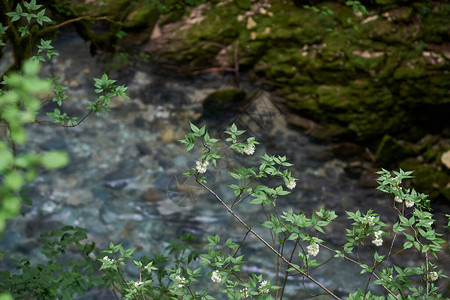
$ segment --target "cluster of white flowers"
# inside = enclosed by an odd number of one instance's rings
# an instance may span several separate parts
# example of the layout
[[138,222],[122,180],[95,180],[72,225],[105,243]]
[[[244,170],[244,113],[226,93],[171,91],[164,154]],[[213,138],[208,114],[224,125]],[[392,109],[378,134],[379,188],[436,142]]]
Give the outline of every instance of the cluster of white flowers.
[[209,164],[209,162],[207,161],[197,161],[196,164],[196,168],[199,173],[205,173],[207,169],[207,167]]
[[369,224],[370,227],[371,225],[371,227],[375,225],[374,220],[375,216],[368,216],[364,217],[364,223]]
[[269,293],[269,288],[267,287],[268,283],[268,282],[269,281],[265,280],[261,282],[259,288],[260,293]]
[[407,208],[413,207],[414,206],[414,202],[410,200],[405,200],[405,204]]
[[309,255],[313,256],[317,256],[319,252],[319,245],[315,243],[311,243],[308,247],[307,245],[307,250],[309,254]]
[[378,231],[374,232],[375,238],[376,239],[372,240],[372,243],[377,246],[381,246],[383,242],[381,235],[382,235],[383,231],[379,230],[381,231]]
[[110,263],[114,263],[114,259],[111,259],[107,256],[106,256],[102,259],[108,261]]
[[220,275],[218,270],[214,270],[216,271],[213,271],[211,278],[212,281],[216,283],[220,283],[222,279],[222,277]]
[[251,144],[247,145],[243,148],[244,153],[248,155],[253,155],[255,151],[255,146],[253,145],[249,145]]
[[249,288],[245,287],[244,288],[240,290],[241,294],[242,294],[242,298],[247,298],[248,296],[248,289]]
[[413,202],[415,201],[409,200],[404,200],[398,196],[395,196],[394,199],[394,201],[399,203],[403,203],[403,201],[404,201],[407,208],[413,207],[415,203]]
[[134,283],[135,288],[137,288],[144,283],[141,281],[139,281]]
[[434,271],[433,271],[429,273],[429,280],[434,281],[436,281],[438,278],[438,273]]
[[182,288],[186,285],[186,281],[185,277],[183,277],[179,275],[178,275],[174,278],[177,280],[178,288]]
[[286,187],[292,190],[293,189],[295,188],[296,184],[295,180],[291,179],[293,180],[289,180],[286,184]]

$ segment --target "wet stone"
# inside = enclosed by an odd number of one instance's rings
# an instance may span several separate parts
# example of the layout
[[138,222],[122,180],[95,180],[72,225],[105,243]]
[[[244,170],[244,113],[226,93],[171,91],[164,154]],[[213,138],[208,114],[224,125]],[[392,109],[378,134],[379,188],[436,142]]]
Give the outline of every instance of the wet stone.
[[134,126],[138,128],[144,128],[148,127],[148,125],[145,119],[139,116],[134,119]]
[[68,146],[67,142],[63,139],[59,137],[55,137],[51,138],[44,143],[43,143],[41,147],[43,151],[58,150],[67,150]]

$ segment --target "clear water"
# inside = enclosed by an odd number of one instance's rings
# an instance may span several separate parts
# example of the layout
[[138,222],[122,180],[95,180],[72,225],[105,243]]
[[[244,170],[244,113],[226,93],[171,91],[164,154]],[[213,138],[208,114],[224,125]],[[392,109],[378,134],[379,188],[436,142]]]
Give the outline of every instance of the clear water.
[[[94,240],[99,249],[106,248],[110,241],[121,243],[126,247],[136,247],[138,256],[161,250],[182,233],[190,232],[200,237],[195,247],[205,249],[205,235],[219,233],[225,241],[229,237],[238,242],[246,232],[212,196],[184,178],[181,174],[194,166],[200,154],[194,151],[185,154],[183,145],[178,142],[189,129],[188,122],[198,119],[202,112],[202,99],[215,90],[233,87],[232,77],[226,74],[213,73],[179,78],[158,74],[158,70],[151,64],[139,62],[134,66],[111,72],[110,78],[118,79],[118,83],[127,85],[130,99],[115,99],[110,114],[90,117],[77,128],[62,128],[49,125],[33,125],[29,127],[29,141],[26,149],[37,151],[59,149],[67,151],[72,161],[66,168],[53,172],[43,172],[30,188],[34,206],[24,208],[21,217],[9,222],[2,239],[2,249],[7,249],[7,258],[17,258],[27,255],[38,261],[43,258],[36,252],[40,234],[65,224],[87,227],[90,240]],[[270,94],[246,83],[245,76],[241,86],[249,93],[257,95],[244,111],[230,119],[211,120],[206,123],[213,135],[223,136],[222,131],[233,122],[240,128],[247,128],[261,143],[252,157],[243,157],[229,152],[217,168],[207,170],[208,184],[227,201],[231,201],[232,194],[225,184],[232,181],[227,172],[241,164],[256,165],[259,156],[265,153],[287,155],[288,161],[295,164],[292,171],[298,181],[293,193],[277,201],[280,208],[291,208],[304,211],[307,215],[321,207],[337,210],[339,215],[346,209],[360,208],[364,211],[387,201],[385,197],[371,189],[360,188],[358,181],[348,177],[344,171],[345,163],[331,156],[328,146],[316,143],[299,131],[289,127]],[[60,37],[56,45],[61,54],[52,65],[45,67],[44,72],[51,77],[57,75],[71,87],[65,107],[69,114],[80,116],[93,96],[92,78],[101,76],[103,70],[107,69],[106,58],[90,57],[87,44],[70,32]],[[342,295],[359,287],[365,287],[365,277],[360,276],[358,268],[334,259],[327,267],[316,270],[313,275],[330,289]],[[261,274],[267,279],[273,277],[273,260],[271,254],[254,237],[249,237],[243,251],[248,262],[246,271]],[[246,204],[235,209],[249,225],[255,226],[264,219],[259,207]],[[287,291],[289,299],[307,298],[300,280],[291,280]],[[344,223],[337,222],[329,231],[330,244],[343,242]],[[321,251],[319,259],[326,259],[330,254]],[[306,281],[306,286],[317,292],[316,288]],[[263,230],[257,229],[264,237],[270,238]]]

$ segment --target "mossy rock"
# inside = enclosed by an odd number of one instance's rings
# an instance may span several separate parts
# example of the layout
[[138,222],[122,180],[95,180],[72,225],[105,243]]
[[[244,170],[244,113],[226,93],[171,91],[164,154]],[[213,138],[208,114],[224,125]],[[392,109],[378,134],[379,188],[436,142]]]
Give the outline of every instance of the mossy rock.
[[[373,72],[377,72],[381,69],[384,64],[386,57],[385,53],[375,53],[370,57],[370,52],[366,51],[366,53],[369,53],[367,56],[363,56],[365,53],[358,49],[356,49],[347,55],[349,59],[348,63],[350,67],[354,67],[358,72],[366,72],[368,73]],[[357,55],[357,50],[363,54]]]
[[435,167],[426,166],[415,158],[410,158],[403,161],[398,166],[404,170],[409,170],[414,171],[414,177],[412,181],[414,188],[419,192],[427,194],[431,199],[439,197],[441,195],[446,198],[450,200],[450,195],[448,186],[447,186],[450,181],[450,176],[447,174],[434,168]]
[[423,77],[425,73],[424,63],[419,59],[415,59],[413,60],[403,61],[403,62],[396,70],[394,74],[394,78],[397,79],[417,79]]
[[249,10],[251,7],[251,1],[249,0],[233,0],[233,1],[237,7],[239,7],[241,9],[245,10]]
[[135,5],[127,15],[123,23],[123,25],[126,29],[130,29],[134,30],[139,29],[144,29],[151,30],[156,23],[158,19],[160,14],[159,10],[150,7],[145,3],[141,3],[136,5]]
[[[345,129],[359,141],[377,142],[386,134],[407,138],[413,131],[416,139],[430,128],[437,131],[445,122],[445,113],[449,108],[448,60],[437,64],[430,64],[425,58],[424,51],[429,51],[423,41],[443,41],[448,35],[450,22],[444,20],[450,10],[450,5],[442,3],[417,3],[406,5],[406,1],[385,1],[371,2],[371,10],[380,13],[378,19],[362,24],[351,9],[342,2],[320,2],[318,6],[327,6],[335,13],[331,16],[324,16],[303,8],[303,4],[297,8],[292,1],[272,1],[271,14],[252,14],[255,26],[247,30],[245,17],[239,22],[236,17],[245,15],[251,1],[245,0],[234,0],[220,6],[211,5],[204,13],[205,17],[202,22],[194,25],[186,32],[179,35],[183,45],[171,47],[165,57],[197,68],[214,65],[216,55],[222,49],[209,43],[217,43],[227,46],[239,43],[239,63],[242,70],[249,70],[252,76],[264,78],[268,85],[276,89],[277,94],[287,99],[287,105],[293,110],[324,125],[335,125]],[[392,22],[381,16],[388,8],[395,17]],[[349,17],[358,27],[357,31],[346,21]],[[415,21],[418,15],[423,25]],[[231,53],[229,62],[234,63]]]
[[93,15],[105,15],[115,20],[122,21],[128,13],[131,6],[137,5],[136,1],[130,0],[106,0],[99,2],[94,2],[93,7]]
[[204,67],[213,63],[215,57],[222,48],[214,44],[227,46],[237,39],[240,31],[244,29],[244,24],[239,22],[235,22],[237,15],[242,11],[232,2],[218,7],[212,6],[206,15],[205,19],[199,23],[193,24],[191,28],[187,31],[183,31],[178,38],[183,42],[172,45],[164,55],[167,59],[180,63],[198,67]]
[[159,26],[163,26],[168,24],[170,23],[174,23],[181,20],[186,14],[184,10],[173,10],[175,11],[171,11],[161,16],[159,20]]
[[423,33],[422,38],[424,42],[429,43],[438,43],[438,44],[447,42],[450,38],[450,22],[448,22],[448,17],[450,14],[450,3],[435,3],[434,6],[427,5],[427,3],[415,3],[414,5],[416,10],[418,11],[421,17],[422,25],[422,31]]
[[211,94],[204,100],[203,105],[203,116],[207,118],[213,118],[225,114],[233,114],[239,112],[243,107],[247,101],[246,94],[243,90],[239,89],[226,89],[217,91]]
[[389,135],[385,135],[381,141],[378,147],[376,154],[378,164],[382,167],[386,169],[391,169],[398,165],[403,160],[408,157],[414,156],[416,153],[412,147],[409,147],[405,144],[400,142],[394,138]]

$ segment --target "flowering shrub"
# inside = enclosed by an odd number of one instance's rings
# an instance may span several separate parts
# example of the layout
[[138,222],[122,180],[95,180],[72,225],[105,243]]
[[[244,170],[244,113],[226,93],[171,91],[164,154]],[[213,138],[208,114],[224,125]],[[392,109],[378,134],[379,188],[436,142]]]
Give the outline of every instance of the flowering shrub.
[[[307,281],[316,285],[332,298],[340,299],[338,295],[312,275],[311,271],[321,267],[332,259],[342,259],[358,265],[367,278],[367,284],[361,289],[349,294],[347,299],[443,299],[442,288],[446,284],[436,285],[447,277],[439,267],[437,258],[444,241],[433,227],[434,221],[426,195],[402,187],[402,181],[412,177],[410,172],[401,171],[392,173],[385,170],[379,172],[378,189],[391,195],[391,206],[398,219],[392,227],[380,221],[380,215],[372,210],[347,212],[347,218],[353,222],[346,230],[346,242],[338,250],[328,245],[324,229],[338,218],[336,212],[322,208],[309,216],[293,209],[281,212],[277,207],[277,199],[290,193],[297,180],[288,169],[291,165],[284,156],[262,155],[259,167],[240,167],[229,174],[237,183],[228,184],[234,199],[224,200],[207,185],[208,167],[216,166],[224,151],[234,151],[245,156],[254,151],[258,142],[253,138],[248,138],[245,143],[238,140],[246,132],[233,125],[225,132],[229,137],[223,142],[210,137],[205,126],[199,128],[191,123],[191,132],[181,141],[189,151],[200,141],[201,149],[198,162],[186,175],[192,177],[218,201],[247,231],[238,245],[230,238],[222,243],[219,235],[207,236],[209,250],[201,254],[190,246],[194,236],[185,235],[179,243],[172,242],[163,253],[137,259],[133,257],[134,249],[125,249],[120,245],[110,244],[106,250],[95,253],[95,245],[82,242],[86,237],[86,229],[67,227],[48,236],[54,238],[61,234],[62,238],[44,243],[44,250],[49,260],[48,264],[31,267],[26,259],[19,266],[22,276],[1,272],[0,292],[9,292],[18,297],[28,296],[71,299],[73,295],[80,294],[94,287],[109,287],[118,298],[131,299],[215,299],[211,293],[223,292],[228,299],[283,299],[289,277],[300,277],[299,283]],[[245,261],[240,251],[246,239],[251,234],[273,253],[275,278],[265,278],[260,274],[248,274],[241,269]],[[259,205],[267,219],[260,224],[273,236],[270,241],[264,239],[234,209],[239,205]],[[394,258],[400,251],[416,252],[417,257],[423,258],[414,266],[402,266],[395,263]],[[83,255],[83,260],[60,259],[57,255],[66,252],[72,242]],[[369,282],[384,289],[383,295],[375,295],[369,289]],[[209,278],[211,285],[198,284],[200,277]],[[132,273],[128,266],[132,261],[139,272]],[[362,260],[361,250],[368,251],[370,258]],[[318,256],[321,250],[330,256],[324,259]],[[271,186],[258,183],[263,177]],[[311,292],[303,285],[306,292]]]
[[[296,180],[288,168],[292,166],[285,156],[262,155],[258,167],[241,167],[229,173],[234,183],[229,184],[231,199],[219,195],[208,186],[208,171],[216,166],[225,151],[233,151],[246,156],[254,155],[258,143],[252,136],[241,142],[245,130],[240,130],[233,124],[225,133],[228,137],[223,141],[211,137],[204,126],[200,128],[190,123],[191,130],[182,141],[188,152],[200,144],[199,160],[185,176],[192,177],[248,231],[238,244],[230,238],[223,242],[219,235],[207,237],[209,249],[200,254],[189,245],[194,237],[189,235],[183,236],[180,242],[170,244],[163,253],[137,259],[133,256],[134,250],[111,243],[108,248],[98,253],[94,243],[86,243],[86,229],[68,226],[43,236],[43,251],[48,263],[33,266],[27,258],[15,263],[19,273],[0,272],[0,299],[24,298],[49,299],[70,299],[93,288],[111,288],[116,298],[133,299],[213,299],[212,292],[218,290],[230,299],[256,298],[261,299],[283,299],[289,278],[299,278],[298,283],[311,282],[332,298],[339,299],[338,295],[312,275],[312,271],[323,266],[332,259],[343,259],[359,266],[362,274],[366,274],[367,285],[348,295],[349,299],[443,299],[442,291],[447,277],[439,267],[438,260],[444,241],[435,229],[433,215],[426,195],[402,187],[402,181],[411,177],[411,172],[391,172],[384,170],[379,172],[378,189],[390,195],[390,205],[397,220],[392,226],[383,223],[377,213],[371,210],[365,211],[347,212],[347,218],[353,223],[346,230],[346,241],[339,249],[328,245],[324,229],[338,218],[336,212],[322,208],[309,216],[293,209],[282,211],[278,209],[277,199],[290,193],[296,186]],[[99,97],[88,105],[86,115],[80,118],[68,116],[57,108],[47,115],[52,121],[35,119],[42,104],[37,94],[49,92],[52,84],[54,97],[50,100],[60,106],[67,97],[64,86],[56,80],[43,80],[38,77],[39,67],[36,63],[23,63],[22,73],[11,73],[3,78],[4,90],[0,90],[0,122],[7,126],[9,141],[0,141],[0,234],[4,227],[5,221],[17,216],[22,202],[31,204],[21,193],[22,185],[35,180],[39,166],[53,170],[68,163],[68,155],[58,152],[16,154],[16,146],[25,144],[26,138],[25,125],[32,122],[57,124],[67,127],[75,127],[92,113],[107,113],[112,96],[125,96],[126,87],[117,85],[105,75],[94,79],[95,92]],[[5,42],[36,41],[37,53],[26,53],[33,61],[46,61],[58,54],[49,41],[33,36],[40,27],[30,32],[30,20],[41,25],[51,21],[45,14],[45,9],[34,0],[17,3],[9,2],[5,5],[9,19],[8,26],[0,24],[0,46],[4,46]],[[248,235],[252,235],[274,254],[274,278],[265,278],[260,274],[248,274],[241,269],[245,261],[240,251]],[[260,226],[271,234],[271,240],[265,240],[235,209],[240,205],[258,205],[266,219]],[[402,251],[419,257],[415,266],[396,265],[394,257]],[[382,295],[374,295],[369,289],[370,282],[385,289]],[[75,248],[76,258],[68,259],[63,255]],[[210,282],[209,286],[197,285],[201,276]],[[359,1],[348,1],[350,6],[359,7]],[[130,272],[131,261],[138,271]],[[322,253],[329,253],[328,259],[321,258]],[[370,257],[365,256],[359,254],[365,250]]]
[[[224,200],[207,185],[207,167],[211,164],[215,167],[225,151],[232,150],[245,155],[253,155],[258,142],[249,137],[246,142],[239,142],[239,137],[246,131],[237,129],[234,124],[226,131],[228,146],[224,147],[222,141],[211,138],[204,125],[200,128],[190,123],[191,131],[182,141],[188,151],[195,149],[196,141],[200,140],[201,152],[195,167],[184,175],[192,177],[218,201],[248,232],[238,245],[229,239],[222,245],[220,235],[207,236],[209,251],[189,261],[185,260],[193,251],[186,243],[182,261],[178,258],[165,267],[167,280],[158,275],[159,279],[170,286],[166,291],[154,285],[152,277],[144,277],[142,270],[138,281],[126,281],[120,268],[124,258],[131,258],[131,250],[124,250],[119,246],[111,245],[107,253],[120,252],[122,257],[112,261],[108,256],[101,259],[103,269],[108,269],[112,278],[118,274],[119,278],[109,281],[113,283],[120,279],[123,284],[119,290],[126,299],[145,299],[157,290],[166,298],[199,299],[214,299],[207,288],[197,291],[195,283],[200,276],[209,276],[213,287],[219,285],[229,299],[257,298],[262,299],[283,299],[288,277],[300,277],[302,282],[308,280],[316,285],[332,298],[341,299],[312,275],[311,271],[322,266],[332,259],[344,259],[360,266],[362,274],[368,273],[366,286],[348,295],[347,299],[442,299],[442,286],[436,285],[437,280],[448,278],[438,267],[438,255],[444,242],[433,228],[434,219],[430,211],[430,203],[426,196],[411,189],[402,188],[402,181],[412,177],[410,172],[401,171],[392,173],[385,170],[379,172],[378,189],[391,195],[391,205],[398,220],[392,227],[380,221],[380,215],[372,210],[365,212],[347,212],[347,218],[353,222],[346,230],[346,243],[338,250],[327,245],[324,228],[339,217],[334,212],[323,208],[308,217],[303,212],[296,212],[292,209],[280,212],[277,208],[276,198],[290,194],[280,183],[291,189],[295,188],[296,180],[288,169],[291,165],[284,156],[262,155],[259,168],[242,167],[229,174],[238,184],[228,184],[234,195],[234,199]],[[275,283],[261,275],[254,274],[246,275],[241,268],[245,257],[238,252],[250,233],[274,254]],[[234,209],[239,205],[259,205],[267,218],[260,226],[269,230],[272,237],[271,241],[267,241],[252,228]],[[404,267],[394,263],[395,255],[402,251],[415,251],[423,260],[417,261],[417,265]],[[370,282],[385,289],[383,295],[375,295],[368,289]],[[323,261],[316,260],[321,248],[331,256]],[[365,262],[361,258],[360,250],[367,250],[372,257]],[[260,178],[271,179],[272,187],[258,183]],[[145,261],[152,269],[161,272],[158,265]],[[191,268],[198,265],[198,257],[206,267]],[[278,249],[293,249],[287,255]],[[139,267],[144,263],[134,261]],[[384,243],[389,246],[381,249]],[[358,276],[348,274],[344,276]]]

